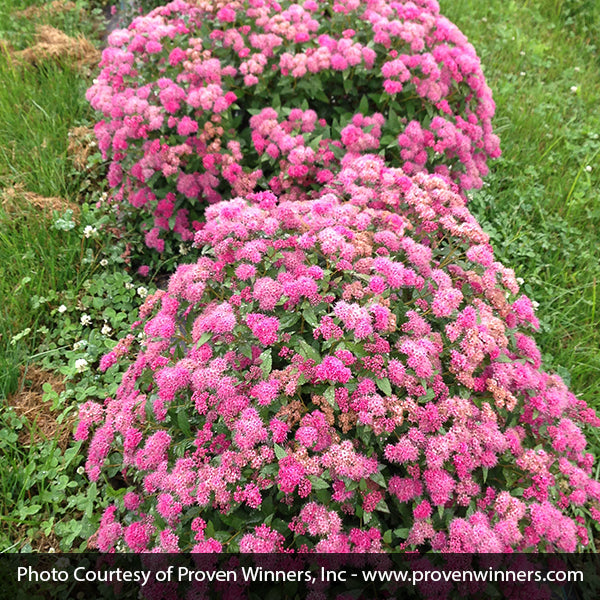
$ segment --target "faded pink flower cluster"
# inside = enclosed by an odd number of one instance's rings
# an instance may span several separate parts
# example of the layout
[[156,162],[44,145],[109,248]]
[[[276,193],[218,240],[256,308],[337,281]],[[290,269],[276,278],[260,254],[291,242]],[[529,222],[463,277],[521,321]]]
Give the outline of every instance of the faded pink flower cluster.
[[107,369],[116,361],[129,366],[115,395],[102,406],[88,401],[81,409],[77,438],[90,439],[86,470],[94,481],[119,457],[122,476],[131,490],[107,509],[94,540],[101,551],[281,551],[362,552],[433,550],[446,552],[573,551],[588,544],[587,515],[599,519],[600,484],[592,478],[592,456],[587,453],[581,425],[600,425],[594,412],[572,394],[559,377],[542,371],[539,352],[529,334],[538,326],[530,300],[520,293],[513,272],[495,260],[488,239],[460,196],[443,177],[388,168],[380,156],[349,153],[334,180],[310,201],[280,201],[269,191],[209,206],[206,225],[195,237],[203,255],[196,263],[180,266],[165,291],[148,298],[142,310],[145,342],[104,362]]
[[[140,220],[147,246],[163,252],[172,232],[180,240],[191,240],[201,225],[205,205],[268,187],[302,201],[331,178],[344,148],[358,153],[381,149],[390,165],[401,166],[408,175],[423,171],[435,172],[453,179],[462,190],[481,186],[481,177],[487,173],[486,159],[500,155],[498,138],[492,133],[493,102],[474,49],[459,30],[442,15],[435,0],[336,2],[331,15],[329,3],[256,0],[211,3],[197,0],[194,7],[178,0],[134,20],[128,29],[112,32],[104,52],[99,77],[86,96],[103,118],[95,127],[99,148],[110,163],[108,177],[113,199],[129,217]],[[264,97],[273,98],[273,107],[264,108]]]

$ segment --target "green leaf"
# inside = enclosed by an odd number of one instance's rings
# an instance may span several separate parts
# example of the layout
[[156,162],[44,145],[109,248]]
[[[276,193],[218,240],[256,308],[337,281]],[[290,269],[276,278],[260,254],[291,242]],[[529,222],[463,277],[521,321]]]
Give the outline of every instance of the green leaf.
[[145,403],[145,413],[147,420],[151,422],[154,418],[153,404],[155,397],[151,396],[148,396]]
[[397,131],[400,129],[400,123],[398,115],[390,105],[390,107],[388,115],[388,122],[390,126],[390,129]]
[[260,368],[265,378],[270,374],[272,367],[272,359],[271,348],[261,353],[259,357],[258,357],[261,362]]
[[391,544],[392,540],[392,531],[390,530],[388,530],[384,533],[383,538],[384,543],[389,544]]
[[403,539],[407,538],[409,534],[409,528],[400,528],[393,531],[394,535]]
[[488,467],[482,467],[483,477],[483,483],[485,484],[487,479],[488,473]]
[[314,328],[318,327],[318,320],[312,307],[309,307],[303,310],[303,316],[306,321],[307,322]]
[[42,507],[38,504],[32,504],[30,505],[21,507],[19,510],[19,516],[24,517],[38,513]]
[[248,344],[249,345],[244,345],[239,347],[238,350],[241,354],[248,358],[252,359],[252,346]]
[[212,339],[212,333],[210,332],[204,332],[198,341],[197,346],[197,348],[199,348],[205,344],[210,340]]
[[387,484],[385,478],[381,472],[378,472],[370,476],[371,480],[379,485],[384,488],[387,488]]
[[280,326],[282,330],[287,330],[300,319],[300,313],[295,312],[282,318],[280,322]]
[[381,379],[377,379],[376,383],[378,388],[388,397],[392,395],[392,391],[391,384],[388,378],[383,378]]
[[361,99],[360,103],[358,107],[358,112],[359,112],[363,115],[367,115],[369,112],[369,104],[367,96],[363,95]]
[[353,86],[352,81],[349,77],[344,76],[343,79],[343,85],[344,91],[347,95],[348,94],[353,90]]
[[214,536],[215,532],[214,525],[212,521],[208,521],[207,525],[205,529],[205,538],[209,538]]
[[326,506],[330,504],[331,500],[331,494],[328,490],[322,489],[318,490],[316,490],[316,496],[320,503]]
[[333,407],[335,406],[335,389],[333,386],[329,386],[325,391],[323,395],[330,405]]
[[321,490],[328,489],[330,486],[328,482],[321,478],[317,476],[310,476],[307,478],[311,481],[312,489],[317,490]]
[[185,410],[180,409],[177,414],[177,422],[179,427],[183,433],[187,438],[191,438],[191,430],[189,422],[188,416]]
[[389,148],[393,147],[397,145],[397,136],[391,134],[387,134],[383,136],[382,137],[380,143],[381,146],[385,148]]
[[304,340],[300,339],[297,343],[299,347],[299,352],[304,358],[311,359],[315,361],[315,363],[320,364],[321,360],[321,357],[318,351],[311,346]]
[[312,93],[313,91],[313,97],[316,99],[326,103],[326,104],[330,104],[330,99],[320,88],[316,89],[313,88]]
[[498,363],[511,363],[514,361],[510,357],[505,354],[502,354],[496,358],[493,362]]
[[384,500],[382,500],[377,504],[376,509],[377,510],[384,513],[390,514],[390,510],[388,505],[387,504]]
[[284,448],[278,444],[274,444],[274,450],[277,460],[281,460],[287,456],[287,454]]

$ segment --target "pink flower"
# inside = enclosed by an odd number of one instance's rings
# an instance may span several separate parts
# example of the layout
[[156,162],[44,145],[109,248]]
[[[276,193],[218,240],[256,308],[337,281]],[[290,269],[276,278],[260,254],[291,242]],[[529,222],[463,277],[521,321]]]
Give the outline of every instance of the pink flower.
[[424,479],[432,501],[433,505],[443,505],[450,500],[451,495],[456,483],[454,479],[446,471],[439,469],[428,469],[423,474]]
[[262,310],[273,310],[283,293],[283,286],[279,283],[268,277],[257,279],[253,289],[253,297],[259,301],[259,305]]
[[230,23],[234,22],[236,17],[236,11],[229,7],[230,6],[226,6],[222,8],[217,12],[217,19],[223,22]]
[[272,345],[277,341],[278,337],[277,333],[279,328],[279,320],[275,317],[268,317],[259,313],[251,313],[246,316],[246,323],[250,328],[254,336],[258,338],[261,343],[267,346]]
[[135,522],[125,528],[123,536],[126,543],[133,552],[141,552],[147,549],[150,538],[151,527],[140,522]]
[[316,367],[315,373],[318,380],[327,381],[325,380],[336,381],[343,383],[347,383],[350,379],[352,375],[351,370],[344,366],[343,362],[338,358],[330,356],[323,357],[322,363]]

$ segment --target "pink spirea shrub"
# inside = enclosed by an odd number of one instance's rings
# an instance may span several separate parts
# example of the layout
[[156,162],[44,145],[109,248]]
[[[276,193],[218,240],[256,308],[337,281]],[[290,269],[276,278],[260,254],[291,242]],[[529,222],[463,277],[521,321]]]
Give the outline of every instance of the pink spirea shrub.
[[593,411],[571,393],[559,377],[542,371],[539,351],[530,335],[538,325],[530,299],[520,293],[513,272],[495,260],[487,238],[463,200],[442,177],[420,173],[411,178],[376,155],[347,156],[335,182],[313,200],[279,202],[272,192],[260,192],[208,207],[206,227],[195,236],[203,256],[194,264],[180,266],[166,289],[148,298],[141,312],[145,341],[106,359],[104,369],[117,362],[129,365],[117,393],[102,406],[91,401],[82,407],[77,438],[90,440],[86,469],[93,481],[117,466],[129,490],[106,510],[94,540],[99,550],[166,551],[283,551],[356,552],[418,550],[462,552],[573,551],[588,544],[588,528],[599,516],[600,484],[592,478],[592,456],[587,453],[582,425],[600,425]]
[[206,204],[270,187],[282,198],[307,199],[330,179],[346,149],[355,152],[379,151],[392,166],[401,166],[408,175],[428,170],[452,178],[462,190],[480,186],[488,158],[499,156],[499,144],[490,124],[495,107],[474,49],[455,25],[441,15],[435,0],[396,1],[381,0],[291,3],[260,0],[221,2],[197,0],[194,7],[178,0],[134,20],[128,29],[113,32],[103,53],[100,75],[86,96],[102,117],[95,129],[102,155],[111,160],[107,179],[124,218],[140,222],[148,246],[162,252],[168,249],[172,239],[191,240],[201,225]]

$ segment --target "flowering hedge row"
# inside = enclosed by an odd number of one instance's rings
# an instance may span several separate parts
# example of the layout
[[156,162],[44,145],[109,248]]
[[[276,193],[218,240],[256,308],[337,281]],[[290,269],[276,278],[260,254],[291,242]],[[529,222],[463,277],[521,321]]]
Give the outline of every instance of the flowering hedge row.
[[167,289],[148,298],[141,312],[145,339],[139,348],[131,337],[104,358],[101,367],[109,370],[117,361],[130,365],[115,396],[102,405],[90,401],[82,407],[77,439],[91,439],[86,469],[93,481],[117,467],[130,489],[106,510],[94,541],[99,550],[219,551],[232,550],[261,552],[299,550],[347,552],[418,550],[497,552],[535,550],[572,552],[588,543],[588,518],[599,519],[600,484],[592,478],[592,459],[580,426],[600,424],[598,418],[566,388],[560,377],[542,371],[539,351],[530,334],[538,326],[530,300],[521,294],[513,272],[495,260],[487,238],[461,197],[443,177],[421,173],[410,177],[402,169],[389,167],[381,156],[348,154],[333,182],[310,200],[281,201],[271,192],[253,193],[206,209],[206,227],[195,235],[203,257],[176,270]]
[[[462,33],[440,13],[435,0],[391,2],[387,0],[337,0],[332,3],[307,0],[300,4],[270,0],[196,1],[194,7],[178,0],[134,20],[128,30],[113,31],[103,55],[101,74],[86,96],[103,118],[95,127],[101,151],[111,160],[108,180],[124,218],[144,229],[146,245],[159,251],[172,251],[172,240],[191,240],[201,225],[206,204],[270,187],[282,198],[309,199],[333,176],[345,151],[378,151],[390,165],[401,166],[407,174],[428,171],[448,176],[463,190],[479,186],[487,171],[486,160],[499,155],[499,145],[491,125],[494,105],[475,52]],[[273,105],[265,109],[265,98]]]

